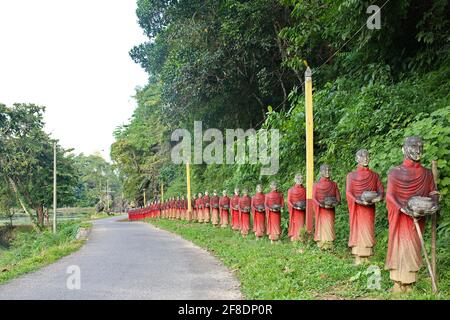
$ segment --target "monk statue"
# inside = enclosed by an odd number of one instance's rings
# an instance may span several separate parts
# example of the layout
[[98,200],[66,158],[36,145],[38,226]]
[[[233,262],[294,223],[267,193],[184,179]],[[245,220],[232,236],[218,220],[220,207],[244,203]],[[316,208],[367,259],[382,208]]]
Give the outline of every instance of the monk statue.
[[180,196],[177,196],[176,205],[176,218],[178,221],[181,217],[181,200]]
[[219,200],[218,194],[216,190],[214,190],[213,193],[213,195],[210,200],[211,210],[211,221],[214,227],[219,225],[220,217],[219,208],[219,204],[220,198]]
[[177,201],[176,197],[173,197],[172,204],[172,219],[176,219],[177,207]]
[[210,221],[210,201],[209,192],[207,191],[205,191],[203,198],[203,203],[204,207],[203,212],[203,222],[205,223],[209,223]]
[[420,162],[423,152],[423,143],[421,137],[412,136],[405,139],[402,150],[404,155],[404,160],[402,164],[390,170],[388,177],[386,197],[389,225],[389,237],[386,267],[390,272],[390,277],[394,282],[393,292],[410,292],[413,285],[417,280],[417,273],[422,264],[421,247],[420,239],[414,223],[415,218],[423,234],[425,223],[425,216],[435,213],[438,209],[439,194],[436,189],[435,182],[431,170],[423,167]]
[[174,202],[174,197],[171,197],[169,203],[169,219],[172,220],[173,218]]
[[360,149],[356,154],[357,169],[347,175],[346,186],[346,195],[349,211],[350,233],[348,244],[355,258],[355,265],[368,262],[368,258],[373,255],[373,248],[375,244],[375,203],[380,202],[384,196],[384,189],[378,174],[373,171],[369,168],[369,152],[364,149]]
[[187,201],[184,196],[183,194],[181,197],[181,220],[186,220],[186,213],[187,205]]
[[250,229],[250,219],[251,203],[251,199],[248,194],[248,190],[244,188],[242,197],[239,200],[239,207],[240,225],[241,236],[245,237],[247,236]]
[[229,223],[229,217],[230,203],[230,199],[227,194],[227,190],[223,190],[223,195],[220,199],[219,201],[220,213],[220,226],[223,228],[227,227]]
[[319,248],[326,250],[332,248],[335,237],[334,223],[335,221],[335,206],[339,205],[341,201],[340,193],[337,184],[330,179],[330,166],[326,164],[320,165],[320,174],[321,178],[313,185],[313,206],[315,213],[315,231],[314,238]]
[[256,237],[256,240],[260,239],[264,236],[265,230],[265,196],[262,190],[262,185],[258,184],[256,187],[256,194],[253,196],[251,204],[253,221],[253,231]]
[[196,196],[195,192],[191,201],[192,211],[192,217],[191,217],[193,221],[193,222],[197,222],[197,206],[196,208],[197,202],[196,203],[197,198],[197,194]]
[[197,220],[199,223],[203,223],[204,220],[203,215],[204,206],[203,203],[203,198],[202,193],[198,193],[198,196],[196,201],[197,215]]
[[278,186],[276,182],[272,181],[270,185],[271,190],[265,197],[265,203],[267,218],[267,227],[269,238],[272,244],[280,240],[281,234],[281,211],[284,206],[284,201],[283,194],[278,191]]
[[291,241],[298,241],[300,237],[300,234],[304,228],[305,224],[306,195],[306,190],[302,183],[303,183],[303,176],[300,174],[296,174],[294,180],[295,183],[293,187],[288,190],[288,198],[289,222],[288,235]]
[[235,188],[234,192],[234,196],[231,199],[231,204],[230,202],[231,208],[231,226],[233,230],[238,230],[240,229],[240,225],[239,206],[239,202],[240,198],[239,193],[240,192],[239,188]]

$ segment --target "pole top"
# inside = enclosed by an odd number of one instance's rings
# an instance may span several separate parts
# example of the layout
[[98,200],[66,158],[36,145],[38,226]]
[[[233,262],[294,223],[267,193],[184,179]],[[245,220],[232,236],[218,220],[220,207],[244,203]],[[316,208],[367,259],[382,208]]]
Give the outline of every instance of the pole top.
[[309,66],[308,66],[305,72],[305,78],[306,80],[310,80],[312,77],[312,72]]

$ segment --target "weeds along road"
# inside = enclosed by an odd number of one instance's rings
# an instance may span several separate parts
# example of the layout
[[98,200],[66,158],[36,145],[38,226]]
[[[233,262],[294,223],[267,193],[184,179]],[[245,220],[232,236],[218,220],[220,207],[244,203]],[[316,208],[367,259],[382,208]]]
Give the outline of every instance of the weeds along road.
[[[177,236],[142,222],[124,222],[125,216],[94,220],[92,230],[86,243],[80,250],[36,272],[25,275],[0,286],[0,299],[237,299],[241,298],[237,281],[221,263],[203,250]],[[73,288],[77,282],[74,277],[78,266],[80,273],[80,289]]]

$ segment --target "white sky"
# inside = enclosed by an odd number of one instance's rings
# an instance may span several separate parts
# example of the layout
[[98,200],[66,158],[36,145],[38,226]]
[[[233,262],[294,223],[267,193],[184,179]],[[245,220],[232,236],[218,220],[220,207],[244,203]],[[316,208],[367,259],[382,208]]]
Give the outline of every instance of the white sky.
[[9,105],[15,102],[36,103],[47,107],[45,114],[46,130],[65,147],[75,148],[75,152],[89,154],[99,150],[108,160],[114,129],[128,120],[135,106],[133,98],[135,86],[147,84],[147,75],[128,55],[129,50],[146,39],[137,23],[135,0],[0,0],[0,102]]

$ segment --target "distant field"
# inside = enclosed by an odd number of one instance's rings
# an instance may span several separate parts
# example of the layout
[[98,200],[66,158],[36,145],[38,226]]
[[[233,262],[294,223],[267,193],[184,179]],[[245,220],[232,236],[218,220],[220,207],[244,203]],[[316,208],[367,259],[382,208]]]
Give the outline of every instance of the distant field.
[[[91,215],[95,215],[95,208],[87,208],[57,208],[57,221],[67,221],[75,219],[81,219]],[[25,213],[18,211],[14,216],[12,220],[14,225],[27,225],[31,223],[29,216],[25,215]],[[0,217],[0,226],[2,226],[10,223],[10,219],[1,214]],[[49,222],[52,222],[53,213],[51,210],[49,213]]]

